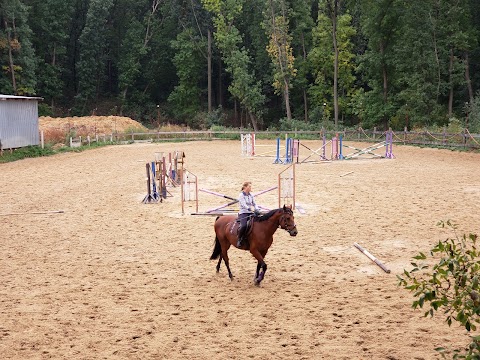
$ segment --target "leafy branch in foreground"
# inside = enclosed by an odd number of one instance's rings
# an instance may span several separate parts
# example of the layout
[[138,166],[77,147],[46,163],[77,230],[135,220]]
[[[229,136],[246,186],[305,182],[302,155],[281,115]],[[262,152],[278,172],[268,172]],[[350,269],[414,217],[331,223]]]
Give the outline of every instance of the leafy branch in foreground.
[[[451,228],[454,236],[443,241],[439,241],[430,251],[430,257],[421,252],[413,258],[415,262],[411,262],[413,269],[409,271],[405,270],[402,276],[397,276],[399,281],[398,285],[403,287],[413,293],[415,298],[412,304],[413,309],[430,306],[423,316],[433,316],[435,312],[441,310],[446,317],[446,321],[449,326],[455,321],[463,325],[468,332],[475,332],[480,321],[480,299],[479,286],[480,252],[477,246],[478,235],[471,233],[460,237],[457,233],[457,225],[449,221],[445,222],[441,221],[438,226]],[[471,342],[467,349],[453,351],[453,359],[480,359],[480,335],[471,336]],[[439,260],[435,265],[421,264],[417,261],[432,260]],[[446,353],[445,348],[436,348],[444,357]]]

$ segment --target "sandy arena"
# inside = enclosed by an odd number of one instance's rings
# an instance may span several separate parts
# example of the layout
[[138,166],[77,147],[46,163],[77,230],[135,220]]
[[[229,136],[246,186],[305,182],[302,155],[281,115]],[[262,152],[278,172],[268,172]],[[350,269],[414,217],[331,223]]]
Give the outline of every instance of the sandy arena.
[[[427,252],[437,242],[453,235],[435,224],[450,219],[459,224],[460,233],[479,232],[480,202],[480,154],[394,145],[395,159],[362,159],[324,163],[307,163],[296,166],[296,201],[307,213],[294,212],[299,234],[295,239],[280,229],[266,258],[268,270],[260,287],[253,284],[256,261],[249,253],[232,248],[229,252],[234,281],[230,281],[223,263],[219,275],[215,270],[216,261],[209,260],[214,244],[213,217],[192,215],[194,203],[187,203],[186,214],[182,215],[179,188],[169,188],[173,196],[158,204],[142,204],[146,193],[145,162],[155,160],[155,152],[184,150],[187,169],[198,176],[199,187],[237,198],[242,181],[253,181],[253,193],[277,185],[277,174],[286,167],[272,164],[273,157],[247,158],[240,156],[240,141],[118,145],[73,153],[0,164],[0,358],[5,359],[389,359],[439,359],[435,346],[462,347],[470,341],[464,330],[455,324],[449,329],[440,313],[432,319],[423,317],[424,310],[412,310],[412,295],[397,285],[397,278],[419,251]],[[223,204],[227,200],[200,192],[199,212]],[[392,271],[388,275],[352,245],[357,241]],[[257,203],[270,208],[278,207],[278,193],[272,192],[257,197]],[[317,141],[306,142],[312,149],[322,146]],[[61,210],[65,213],[38,213]]]

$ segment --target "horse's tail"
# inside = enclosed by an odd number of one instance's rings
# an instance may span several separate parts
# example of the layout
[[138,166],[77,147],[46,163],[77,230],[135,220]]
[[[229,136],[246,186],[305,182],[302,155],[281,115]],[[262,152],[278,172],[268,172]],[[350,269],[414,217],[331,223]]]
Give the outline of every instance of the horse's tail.
[[217,236],[215,238],[215,244],[213,252],[210,258],[210,260],[213,260],[218,258],[221,253],[221,246]]

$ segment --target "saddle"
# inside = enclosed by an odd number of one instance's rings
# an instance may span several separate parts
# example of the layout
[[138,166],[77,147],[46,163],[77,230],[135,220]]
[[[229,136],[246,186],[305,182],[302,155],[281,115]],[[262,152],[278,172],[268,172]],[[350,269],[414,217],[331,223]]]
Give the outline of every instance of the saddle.
[[[245,232],[245,239],[246,241],[251,232],[253,227],[254,218],[258,217],[256,216],[258,215],[253,215],[247,220]],[[240,221],[241,220],[237,219],[235,221],[231,223],[229,232],[232,234],[235,234],[235,236],[238,236],[238,232],[240,228]]]

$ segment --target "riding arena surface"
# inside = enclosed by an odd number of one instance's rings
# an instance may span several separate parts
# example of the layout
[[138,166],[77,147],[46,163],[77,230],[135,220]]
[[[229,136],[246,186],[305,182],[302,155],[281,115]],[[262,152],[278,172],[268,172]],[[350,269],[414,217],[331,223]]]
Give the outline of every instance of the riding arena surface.
[[[296,201],[306,212],[294,211],[298,234],[295,238],[279,228],[265,260],[269,268],[260,287],[253,284],[256,261],[249,252],[230,248],[229,253],[233,282],[229,278],[224,264],[216,274],[216,261],[209,260],[214,244],[214,216],[189,215],[195,210],[190,202],[182,216],[179,188],[168,189],[172,195],[161,203],[147,204],[141,203],[146,194],[145,162],[153,161],[155,152],[185,151],[185,168],[197,175],[200,187],[236,198],[244,181],[253,181],[253,193],[277,185],[277,176],[286,166],[272,163],[273,158],[242,157],[239,141],[203,141],[199,142],[119,145],[0,164],[0,353],[2,359],[439,359],[436,347],[458,348],[470,343],[466,331],[456,324],[448,328],[441,311],[432,318],[422,316],[427,309],[412,309],[413,295],[397,285],[396,275],[401,275],[419,251],[427,253],[438,241],[454,236],[450,231],[436,225],[439,220],[451,220],[459,225],[458,234],[478,232],[480,208],[480,154],[394,145],[395,159],[364,159],[298,164],[296,168]],[[199,212],[229,201],[209,194],[199,193]],[[278,194],[274,191],[257,196],[257,202],[268,208],[278,208]],[[360,244],[383,263],[392,273],[386,273],[353,245]],[[310,148],[319,147],[311,140]]]

